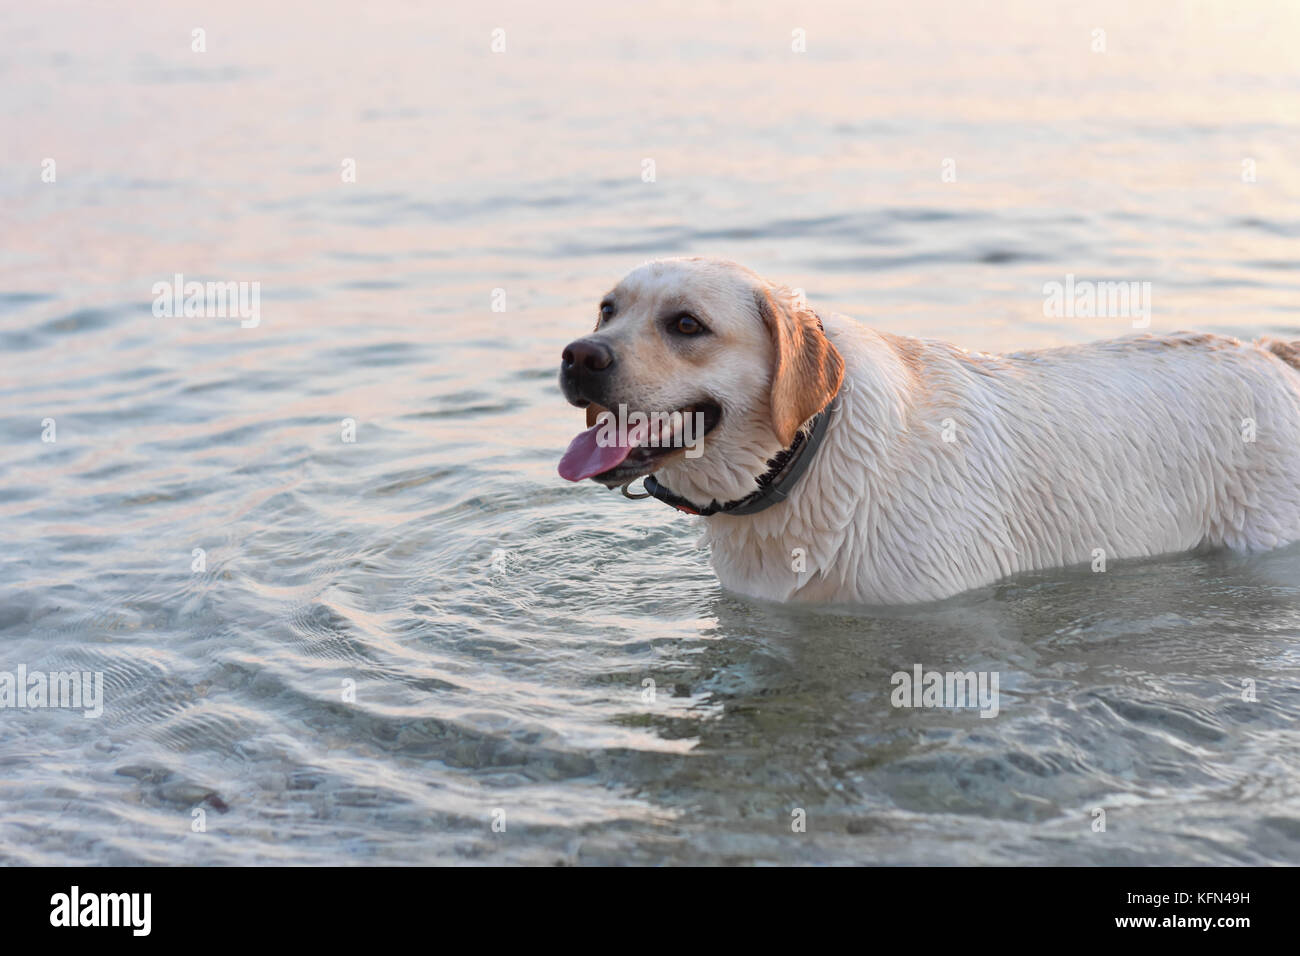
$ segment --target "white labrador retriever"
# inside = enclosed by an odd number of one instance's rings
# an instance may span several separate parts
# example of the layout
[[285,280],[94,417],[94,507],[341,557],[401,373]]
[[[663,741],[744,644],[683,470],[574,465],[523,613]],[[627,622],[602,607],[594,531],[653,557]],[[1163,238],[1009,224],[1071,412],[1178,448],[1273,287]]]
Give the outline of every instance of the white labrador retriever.
[[694,258],[653,261],[628,274],[602,301],[596,330],[565,349],[560,384],[571,403],[588,408],[588,429],[574,439],[559,468],[563,477],[623,487],[645,475],[647,491],[685,512],[704,514],[713,565],[723,586],[745,595],[774,600],[888,604],[940,599],[1021,571],[1182,551],[1204,545],[1257,551],[1300,540],[1300,344],[1264,339],[1252,344],[1208,334],[1137,335],[1093,344],[998,355],[967,352],[949,344],[874,331],[840,315],[820,316],[782,289],[731,261]]

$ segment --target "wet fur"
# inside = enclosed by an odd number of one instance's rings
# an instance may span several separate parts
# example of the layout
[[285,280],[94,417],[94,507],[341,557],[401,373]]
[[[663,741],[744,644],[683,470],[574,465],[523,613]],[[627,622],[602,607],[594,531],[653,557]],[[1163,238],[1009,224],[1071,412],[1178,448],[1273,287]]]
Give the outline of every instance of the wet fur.
[[[1210,546],[1259,551],[1300,540],[1300,344],[1267,339],[1254,344],[1209,334],[1139,335],[1085,345],[999,355],[967,352],[950,344],[874,331],[841,315],[823,315],[824,333],[789,293],[731,262],[699,259],[651,262],[619,286],[630,311],[642,296],[676,295],[726,331],[726,348],[685,365],[660,351],[633,375],[657,379],[659,396],[685,394],[687,381],[715,390],[725,405],[723,422],[695,461],[678,456],[655,472],[662,484],[700,504],[742,498],[795,428],[819,409],[830,383],[840,379],[836,413],[823,446],[789,500],[757,515],[702,519],[714,569],[725,587],[745,595],[774,600],[892,604],[944,598],[1021,571],[1153,555]],[[638,364],[637,328],[624,327],[619,361]],[[1255,422],[1255,441],[1243,440],[1246,419]]]

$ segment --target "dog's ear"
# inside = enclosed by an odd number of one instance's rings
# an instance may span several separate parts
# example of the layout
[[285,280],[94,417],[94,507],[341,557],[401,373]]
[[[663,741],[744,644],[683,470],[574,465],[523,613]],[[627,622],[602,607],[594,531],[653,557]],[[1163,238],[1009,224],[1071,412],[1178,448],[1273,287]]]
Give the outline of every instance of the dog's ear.
[[818,317],[804,302],[785,289],[757,289],[755,295],[758,310],[773,341],[773,364],[771,380],[771,414],[773,428],[785,448],[793,442],[800,427],[828,404],[839,389],[844,376],[844,362],[838,351],[825,335]]

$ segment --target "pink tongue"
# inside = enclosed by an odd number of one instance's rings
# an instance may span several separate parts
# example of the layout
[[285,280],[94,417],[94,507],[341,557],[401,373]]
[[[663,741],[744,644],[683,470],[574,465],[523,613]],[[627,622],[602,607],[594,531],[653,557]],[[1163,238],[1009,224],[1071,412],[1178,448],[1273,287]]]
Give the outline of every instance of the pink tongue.
[[626,445],[611,444],[603,446],[597,441],[597,434],[604,426],[600,422],[574,437],[558,465],[558,474],[569,481],[579,481],[615,467],[623,462],[633,449],[633,443],[641,432],[636,428],[628,437],[630,443]]

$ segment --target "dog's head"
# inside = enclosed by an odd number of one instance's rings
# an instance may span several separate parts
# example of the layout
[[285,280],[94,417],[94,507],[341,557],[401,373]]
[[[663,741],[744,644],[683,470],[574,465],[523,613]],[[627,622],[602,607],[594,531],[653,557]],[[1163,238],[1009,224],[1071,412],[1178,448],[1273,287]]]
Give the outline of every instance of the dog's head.
[[752,492],[769,459],[793,442],[799,429],[834,397],[843,379],[844,361],[825,335],[816,314],[784,288],[776,287],[734,262],[704,258],[656,260],[633,271],[602,299],[595,331],[571,343],[563,352],[559,384],[570,403],[588,409],[588,430],[575,438],[561,463],[560,474],[575,481],[590,477],[612,488],[654,471],[674,491],[698,502],[737,500]]

